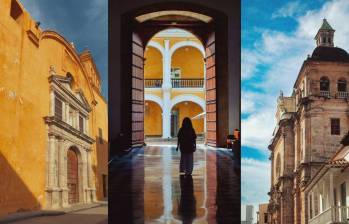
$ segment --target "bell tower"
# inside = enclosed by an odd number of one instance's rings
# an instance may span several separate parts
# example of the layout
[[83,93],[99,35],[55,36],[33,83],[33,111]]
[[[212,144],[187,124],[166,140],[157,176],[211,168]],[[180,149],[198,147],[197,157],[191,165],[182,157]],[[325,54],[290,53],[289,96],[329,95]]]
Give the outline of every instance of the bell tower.
[[334,43],[333,41],[334,37],[334,33],[335,31],[330,25],[325,18],[323,21],[322,25],[318,31],[315,37],[315,39],[318,47],[319,46],[334,47]]

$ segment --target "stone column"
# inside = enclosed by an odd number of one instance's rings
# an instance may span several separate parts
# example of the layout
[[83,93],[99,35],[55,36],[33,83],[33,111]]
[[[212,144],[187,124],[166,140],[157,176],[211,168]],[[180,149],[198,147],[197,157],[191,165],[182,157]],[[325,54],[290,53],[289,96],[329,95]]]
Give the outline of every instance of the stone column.
[[163,110],[162,114],[163,126],[163,138],[170,138],[171,136],[171,107],[170,109],[171,103],[171,92],[172,88],[171,79],[171,57],[170,53],[169,40],[165,40],[164,42],[165,48],[164,46],[163,73],[163,83],[162,87],[163,93]]
[[90,148],[86,148],[86,163],[87,169],[86,167],[87,173],[87,192],[86,190],[87,197],[87,201],[88,203],[96,201],[96,190],[94,184],[92,165],[91,155],[92,149]]
[[52,208],[58,208],[60,205],[59,195],[58,191],[59,189],[57,183],[58,185],[58,174],[57,170],[58,166],[57,155],[57,139],[55,135],[51,134],[49,134],[49,145],[47,155],[47,184],[46,188],[47,198],[47,207]]
[[55,167],[55,163],[56,145],[56,136],[52,134],[49,134],[49,141],[48,158],[48,162],[47,160],[48,166],[48,182],[47,184],[49,188],[50,188],[54,187],[55,179],[55,170],[54,172]]
[[65,141],[63,138],[59,138],[58,141],[58,185],[60,192],[60,201],[61,207],[65,207],[69,206],[68,201],[68,196],[67,177],[67,152],[64,145]]

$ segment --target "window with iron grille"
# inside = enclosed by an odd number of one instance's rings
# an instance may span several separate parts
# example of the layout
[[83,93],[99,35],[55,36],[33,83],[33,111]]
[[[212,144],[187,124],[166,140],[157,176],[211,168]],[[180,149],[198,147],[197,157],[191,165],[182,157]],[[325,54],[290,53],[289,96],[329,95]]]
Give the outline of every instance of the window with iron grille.
[[84,119],[80,114],[79,116],[79,128],[80,132],[84,132]]
[[342,79],[341,79],[339,80],[338,80],[337,84],[337,88],[339,92],[345,92],[347,91],[346,80]]
[[99,128],[99,143],[102,144],[103,144],[103,139],[102,130],[103,129]]
[[332,118],[331,121],[331,135],[340,135],[340,119],[338,118]]
[[329,89],[330,83],[328,78],[326,77],[322,77],[320,80],[320,91],[329,91]]
[[63,105],[61,100],[56,97],[55,98],[55,107],[54,114],[57,119],[62,120],[63,109]]

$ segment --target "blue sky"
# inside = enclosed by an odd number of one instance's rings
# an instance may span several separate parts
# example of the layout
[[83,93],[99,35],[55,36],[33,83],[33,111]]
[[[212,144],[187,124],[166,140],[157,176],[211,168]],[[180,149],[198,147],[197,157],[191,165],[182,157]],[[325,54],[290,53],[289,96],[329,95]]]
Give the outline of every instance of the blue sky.
[[[267,2],[263,0],[242,0],[242,110],[242,205],[251,204],[257,205],[263,202],[268,202],[268,192],[270,188],[270,169],[269,152],[267,148],[275,126],[276,101],[281,89],[286,96],[291,94],[293,85],[303,62],[316,46],[314,36],[322,23],[322,19],[326,18],[335,30],[335,46],[349,50],[349,27],[346,23],[349,19],[349,0],[338,0],[326,1],[322,0],[302,1],[286,1],[273,0]],[[241,215],[244,219],[244,208]]]
[[102,93],[105,98],[108,99],[107,93],[108,91],[108,35],[108,0],[61,0],[57,1],[45,0],[19,0],[36,21],[41,21],[41,28],[46,29],[52,29],[58,32],[65,37],[68,41],[73,42],[78,52],[80,52],[87,48],[91,51],[98,69],[102,78]]

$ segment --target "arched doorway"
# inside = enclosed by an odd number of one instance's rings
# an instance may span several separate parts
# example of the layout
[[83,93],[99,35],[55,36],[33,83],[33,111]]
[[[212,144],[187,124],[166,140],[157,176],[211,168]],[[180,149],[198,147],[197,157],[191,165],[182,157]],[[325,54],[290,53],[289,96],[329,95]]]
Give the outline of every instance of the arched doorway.
[[204,124],[203,108],[199,105],[193,102],[189,101],[184,101],[186,102],[181,102],[173,106],[171,110],[171,133],[172,137],[176,137],[179,129],[183,120],[185,117],[189,117],[192,121],[193,127],[195,131],[198,136],[203,136],[205,131]]
[[[201,42],[205,49],[206,75],[206,114],[207,144],[214,146],[226,146],[226,135],[240,126],[240,108],[239,104],[240,96],[240,24],[239,3],[214,4],[210,1],[166,2],[155,1],[151,3],[146,1],[138,1],[130,3],[126,2],[122,5],[110,2],[109,9],[113,14],[110,25],[110,39],[114,40],[110,42],[110,57],[111,62],[110,69],[109,84],[114,87],[109,89],[109,115],[111,147],[116,150],[112,154],[119,150],[127,150],[132,147],[142,146],[144,142],[144,77],[143,73],[144,65],[144,51],[151,38],[160,31],[172,28],[184,29],[194,34]],[[170,117],[170,111],[166,114]]]
[[162,115],[162,109],[160,105],[154,101],[149,100],[145,100],[144,124],[144,133],[146,138],[153,137],[161,137],[162,135],[162,118],[161,113]]
[[78,161],[78,157],[75,148],[72,147],[68,149],[67,156],[67,177],[68,197],[68,203],[70,204],[74,204],[79,202],[79,180]]

